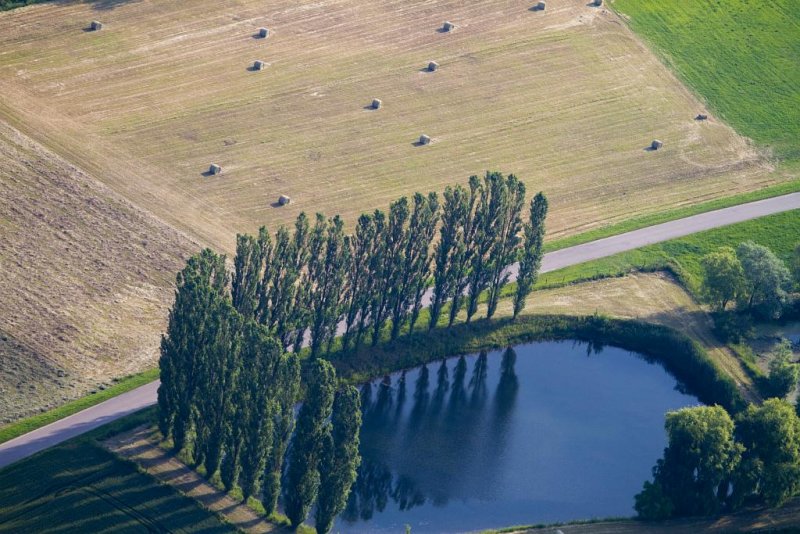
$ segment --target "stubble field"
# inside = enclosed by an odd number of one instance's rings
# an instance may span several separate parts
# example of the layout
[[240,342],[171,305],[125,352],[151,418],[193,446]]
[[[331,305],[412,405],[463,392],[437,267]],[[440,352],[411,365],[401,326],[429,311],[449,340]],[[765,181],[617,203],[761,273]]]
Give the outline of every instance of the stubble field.
[[[749,142],[712,116],[706,123],[692,120],[704,107],[639,41],[613,12],[572,0],[552,0],[545,11],[530,11],[531,2],[517,0],[378,2],[327,0],[299,5],[291,0],[183,1],[44,4],[0,14],[0,115],[165,221],[213,245],[230,250],[235,232],[290,221],[299,211],[341,213],[348,219],[415,191],[439,190],[490,168],[518,174],[532,191],[543,189],[551,199],[550,237],[561,237],[636,216],[749,191],[784,180]],[[295,202],[283,209],[272,206],[279,194],[289,194]],[[202,176],[212,161],[223,166],[222,176]],[[83,31],[92,19],[103,19],[102,32]],[[384,108],[375,112],[365,109],[373,97],[383,99]],[[434,138],[428,147],[413,144],[422,132]],[[666,143],[661,151],[644,150],[655,137]],[[457,24],[452,34],[437,31],[445,19]],[[261,25],[272,29],[267,40],[253,37]],[[257,58],[268,63],[264,71],[247,70]],[[439,72],[424,72],[429,59],[441,63]]]

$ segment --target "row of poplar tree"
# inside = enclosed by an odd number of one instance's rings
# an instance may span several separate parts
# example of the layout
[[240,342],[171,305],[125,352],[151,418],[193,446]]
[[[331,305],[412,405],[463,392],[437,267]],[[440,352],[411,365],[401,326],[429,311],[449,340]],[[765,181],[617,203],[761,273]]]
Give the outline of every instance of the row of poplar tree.
[[313,357],[331,350],[340,327],[342,351],[357,350],[366,340],[375,346],[386,332],[394,340],[404,331],[412,332],[419,321],[427,289],[432,285],[428,328],[434,328],[443,318],[449,326],[465,308],[468,322],[477,314],[480,295],[488,294],[487,318],[495,314],[503,287],[510,281],[508,267],[519,260],[517,286],[513,298],[514,317],[522,310],[540,269],[548,201],[542,193],[536,195],[525,214],[525,185],[514,176],[488,171],[483,178],[471,177],[468,186],[447,187],[441,203],[436,193],[414,195],[411,201],[404,197],[391,204],[387,214],[380,210],[360,216],[352,234],[346,236],[342,219],[317,215],[313,226],[303,212],[297,217],[293,232],[282,226],[273,237],[262,227],[257,236],[238,235],[232,292],[234,306],[244,317],[252,317],[285,346],[296,351],[308,344]]
[[158,391],[159,425],[164,437],[172,440],[174,449],[185,454],[211,478],[218,475],[227,491],[240,488],[243,500],[259,495],[267,515],[274,512],[282,489],[284,496],[284,510],[295,527],[306,519],[312,506],[316,503],[315,519],[318,533],[329,532],[336,516],[344,509],[360,460],[358,451],[361,420],[359,392],[350,385],[337,391],[336,374],[330,363],[320,359],[314,360],[304,374],[306,378],[303,405],[295,417],[295,406],[301,399],[301,369],[297,354],[286,353],[265,326],[238,312],[233,305],[225,258],[207,249],[190,259],[178,276],[175,302],[170,313],[167,332],[162,339],[160,360],[161,384]]
[[[262,226],[257,236],[238,235],[233,274],[229,274],[225,257],[206,249],[190,259],[178,275],[176,296],[160,351],[161,385],[158,392],[160,429],[178,451],[185,451],[211,477],[218,473],[226,489],[240,488],[244,499],[260,495],[266,512],[272,513],[283,490],[285,512],[294,526],[304,521],[315,502],[317,531],[327,532],[346,502],[358,463],[359,397],[350,387],[337,392],[334,368],[316,357],[331,350],[339,329],[342,351],[356,350],[367,341],[375,345],[386,333],[393,340],[404,331],[413,331],[423,309],[425,292],[431,287],[429,329],[443,322],[450,326],[465,308],[468,322],[476,315],[480,295],[487,294],[487,318],[494,315],[512,263],[519,261],[517,287],[513,297],[514,317],[521,311],[534,284],[541,262],[547,199],[539,192],[525,211],[525,186],[514,176],[493,172],[471,177],[468,186],[447,187],[441,203],[435,193],[400,199],[391,204],[388,214],[378,210],[360,217],[351,235],[345,234],[343,220],[317,215],[313,224],[301,213],[292,230],[282,226],[273,236]],[[300,399],[300,365],[296,354],[307,345],[311,354],[303,404],[296,418],[294,407]]]

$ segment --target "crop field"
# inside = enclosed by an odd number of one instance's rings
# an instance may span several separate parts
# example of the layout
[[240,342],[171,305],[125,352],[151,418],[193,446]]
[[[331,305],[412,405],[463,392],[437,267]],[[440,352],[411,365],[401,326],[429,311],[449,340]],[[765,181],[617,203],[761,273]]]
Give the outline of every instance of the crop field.
[[[774,169],[755,147],[720,120],[694,121],[695,114],[707,111],[611,11],[572,0],[551,0],[544,11],[532,11],[529,0],[382,2],[328,0],[300,5],[291,0],[143,1],[48,3],[0,13],[0,116],[165,221],[205,242],[230,251],[234,232],[289,221],[301,210],[344,214],[347,220],[414,191],[438,190],[490,168],[518,174],[532,191],[543,189],[551,197],[550,237],[561,237],[638,216],[754,190],[793,178]],[[281,209],[273,205],[280,193],[292,196],[293,203]],[[83,31],[95,18],[105,23],[101,32]],[[222,166],[222,175],[204,176],[211,162]],[[654,137],[665,142],[661,151],[646,151]],[[384,100],[380,111],[365,110],[374,97]],[[414,145],[422,132],[434,139],[429,146]],[[457,25],[452,33],[437,31],[446,19]],[[254,37],[261,25],[272,31],[266,40]],[[424,71],[429,59],[441,64],[437,72]],[[264,71],[250,70],[255,59],[267,62]]]
[[173,489],[138,471],[134,464],[123,461],[90,440],[79,440],[53,448],[0,471],[0,532],[36,532],[42,534],[60,532],[132,532],[233,533],[237,530],[222,522],[191,499],[181,495]]
[[738,131],[762,145],[771,147],[778,157],[800,160],[800,32],[800,14],[796,0],[771,0],[767,2],[754,2],[746,0],[706,1],[664,0],[613,0],[613,7],[627,16],[633,29],[652,43],[674,70]]

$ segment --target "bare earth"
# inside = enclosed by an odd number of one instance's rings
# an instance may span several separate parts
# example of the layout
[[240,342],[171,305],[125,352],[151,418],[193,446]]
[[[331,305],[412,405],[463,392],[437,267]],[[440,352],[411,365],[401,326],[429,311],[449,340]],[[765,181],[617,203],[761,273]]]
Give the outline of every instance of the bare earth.
[[184,494],[197,500],[203,507],[223,515],[227,522],[247,533],[259,534],[284,530],[277,527],[249,508],[236,501],[223,492],[215,488],[196,472],[188,467],[181,461],[158,446],[157,442],[152,437],[153,430],[143,426],[115,436],[102,443],[106,448],[122,457],[133,461],[149,474],[164,483],[168,484]]

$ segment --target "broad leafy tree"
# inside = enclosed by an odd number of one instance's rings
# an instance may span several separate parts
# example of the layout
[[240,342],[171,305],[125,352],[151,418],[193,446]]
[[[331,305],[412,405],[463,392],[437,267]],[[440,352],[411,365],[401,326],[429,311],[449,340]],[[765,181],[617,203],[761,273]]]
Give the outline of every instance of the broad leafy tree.
[[745,285],[744,270],[733,248],[723,247],[706,255],[700,260],[703,271],[703,278],[702,287],[704,298],[718,311],[724,311],[729,302],[733,302],[742,294]]
[[800,371],[800,365],[793,362],[793,354],[791,342],[789,340],[783,339],[774,352],[773,357],[769,364],[769,381],[770,396],[783,398],[796,388]]
[[636,496],[636,509],[641,517],[654,519],[669,511],[675,516],[709,515],[720,511],[728,498],[729,484],[740,462],[743,447],[734,441],[734,423],[726,411],[718,406],[700,406],[667,413],[665,426],[668,437],[668,445],[665,450],[663,459],[659,460],[653,470],[654,481],[645,485],[643,492]]
[[787,298],[787,293],[791,280],[790,274],[785,264],[766,247],[750,242],[743,242],[737,249],[737,255],[742,265],[745,280],[744,287],[740,301],[748,309],[757,311],[767,317],[776,318],[780,316]]

